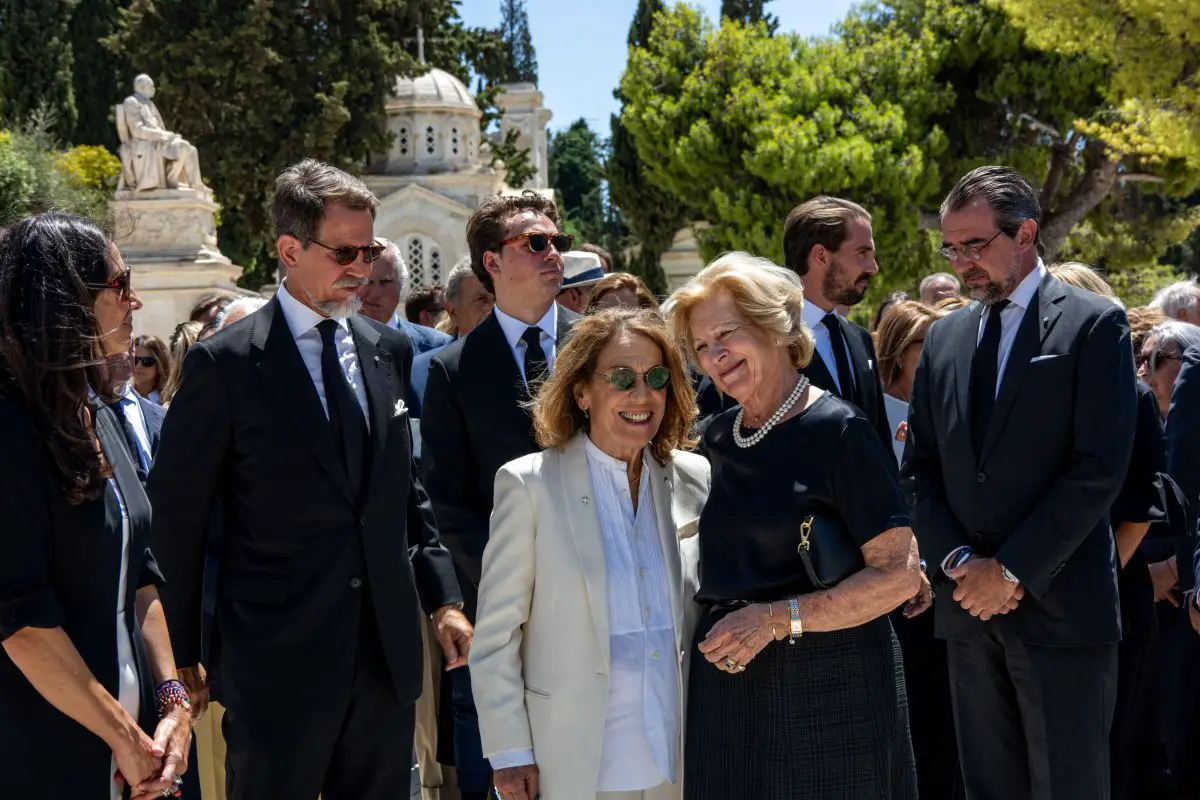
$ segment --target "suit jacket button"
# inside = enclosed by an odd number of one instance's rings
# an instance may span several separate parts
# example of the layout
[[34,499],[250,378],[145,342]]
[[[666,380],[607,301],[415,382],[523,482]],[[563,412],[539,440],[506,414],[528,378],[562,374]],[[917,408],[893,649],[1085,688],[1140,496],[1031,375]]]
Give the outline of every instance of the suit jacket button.
[[977,483],[981,484],[986,482],[987,476],[983,472],[979,472],[976,476]]
[[358,577],[352,577],[349,583],[349,587],[356,590],[361,588],[362,584],[362,580]]
[[360,517],[359,523],[361,527],[366,527],[367,523],[367,519],[365,515]]

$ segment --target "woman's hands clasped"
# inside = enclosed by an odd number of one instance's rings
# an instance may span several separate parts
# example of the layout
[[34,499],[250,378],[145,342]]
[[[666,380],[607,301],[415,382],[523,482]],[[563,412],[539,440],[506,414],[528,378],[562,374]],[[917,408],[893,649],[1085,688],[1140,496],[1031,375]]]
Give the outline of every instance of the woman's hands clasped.
[[788,632],[788,624],[772,617],[773,606],[761,603],[749,605],[730,613],[714,625],[698,648],[707,660],[723,671],[734,674],[744,671],[747,665],[774,639],[779,639]]
[[537,765],[528,765],[495,770],[493,780],[496,792],[501,800],[535,800],[539,795],[539,773]]

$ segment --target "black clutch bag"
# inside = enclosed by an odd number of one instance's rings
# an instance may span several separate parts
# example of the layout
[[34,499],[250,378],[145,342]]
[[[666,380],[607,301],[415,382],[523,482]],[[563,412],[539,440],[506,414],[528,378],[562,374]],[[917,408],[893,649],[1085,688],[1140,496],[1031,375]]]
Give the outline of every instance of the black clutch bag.
[[864,563],[861,550],[841,520],[836,517],[810,515],[801,523],[800,540],[797,550],[811,583],[819,589],[829,589],[864,567]]

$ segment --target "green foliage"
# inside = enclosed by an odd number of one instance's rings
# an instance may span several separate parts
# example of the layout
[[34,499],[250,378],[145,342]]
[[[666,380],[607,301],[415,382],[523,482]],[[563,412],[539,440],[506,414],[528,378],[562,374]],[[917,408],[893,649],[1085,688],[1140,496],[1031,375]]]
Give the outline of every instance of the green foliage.
[[76,6],[70,20],[69,33],[73,57],[73,87],[78,118],[69,140],[76,144],[101,145],[115,150],[118,146],[113,110],[114,106],[130,93],[135,71],[123,53],[104,48],[103,40],[115,32],[120,18],[120,9],[129,5],[129,0],[76,0]]
[[765,24],[769,34],[774,35],[777,31],[779,24],[778,18],[766,12],[765,7],[772,0],[722,0],[720,14],[722,20],[726,19],[748,25],[755,25],[761,22]]
[[[791,207],[818,193],[840,194],[865,204],[874,213],[876,243],[888,259],[883,268],[892,282],[910,283],[928,267],[930,252],[919,225],[921,208],[936,200],[939,190],[938,159],[948,146],[940,129],[923,126],[910,113],[911,106],[933,105],[924,65],[925,53],[897,47],[868,54],[837,41],[805,41],[791,35],[770,37],[762,26],[725,25],[715,30],[696,10],[681,6],[658,17],[646,48],[633,48],[620,91],[627,102],[620,120],[634,140],[643,177],[682,204],[688,215],[711,223],[697,235],[705,258],[735,248],[782,260],[782,224]],[[614,188],[614,195],[632,229],[635,220]]]
[[498,134],[493,136],[490,143],[493,162],[503,162],[506,172],[506,182],[509,186],[516,187],[522,186],[537,172],[533,166],[529,149],[519,147],[518,141],[520,134],[519,130],[509,129],[501,139]]
[[77,118],[76,101],[72,80],[73,57],[68,28],[77,0],[0,0],[0,116],[11,124],[44,108],[52,115],[54,136],[67,141],[73,132]]
[[563,215],[575,224],[580,235],[589,241],[597,241],[602,233],[604,219],[603,196],[603,143],[583,118],[572,123],[566,130],[553,134],[548,147],[548,175],[550,183],[561,194]]
[[[508,60],[504,81],[508,83],[528,82],[536,85],[538,80],[538,68],[535,49],[532,43],[525,0],[501,0],[501,15],[500,36],[507,46]],[[510,181],[510,185],[521,185],[517,182]]]
[[247,3],[236,0],[135,0],[122,15],[120,31],[106,43],[153,76],[159,89],[155,100],[168,127],[179,132],[199,148],[205,177],[224,208],[220,233],[222,251],[247,269],[241,281],[252,288],[271,278],[274,271],[269,202],[273,181],[284,168],[306,156],[321,159],[356,173],[362,171],[370,154],[385,151],[390,139],[386,131],[385,102],[397,75],[414,73],[419,67],[400,44],[414,34],[419,20],[436,32],[440,20],[431,15],[453,13],[453,5],[443,2],[404,2],[400,0],[344,0],[338,3],[313,3],[306,0],[276,0],[270,3]]
[[25,123],[14,129],[0,132],[0,227],[26,215],[51,210],[67,211],[88,216],[102,223],[108,223],[108,204],[112,187],[97,183],[111,166],[101,154],[93,152],[60,151],[54,135],[52,115],[36,111]]
[[120,159],[103,147],[88,145],[77,145],[63,153],[56,159],[56,166],[69,175],[79,186],[109,192],[116,190],[121,169]]

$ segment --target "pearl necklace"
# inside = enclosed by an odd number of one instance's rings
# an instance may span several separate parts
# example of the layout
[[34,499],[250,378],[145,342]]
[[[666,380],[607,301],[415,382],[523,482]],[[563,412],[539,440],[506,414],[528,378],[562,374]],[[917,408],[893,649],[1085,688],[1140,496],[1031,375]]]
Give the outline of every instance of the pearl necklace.
[[792,391],[779,407],[763,425],[753,434],[747,437],[742,435],[741,431],[744,417],[744,407],[739,409],[734,421],[733,430],[733,437],[736,445],[743,449],[751,447],[761,441],[786,414],[790,411],[809,384],[807,377],[800,375]]

